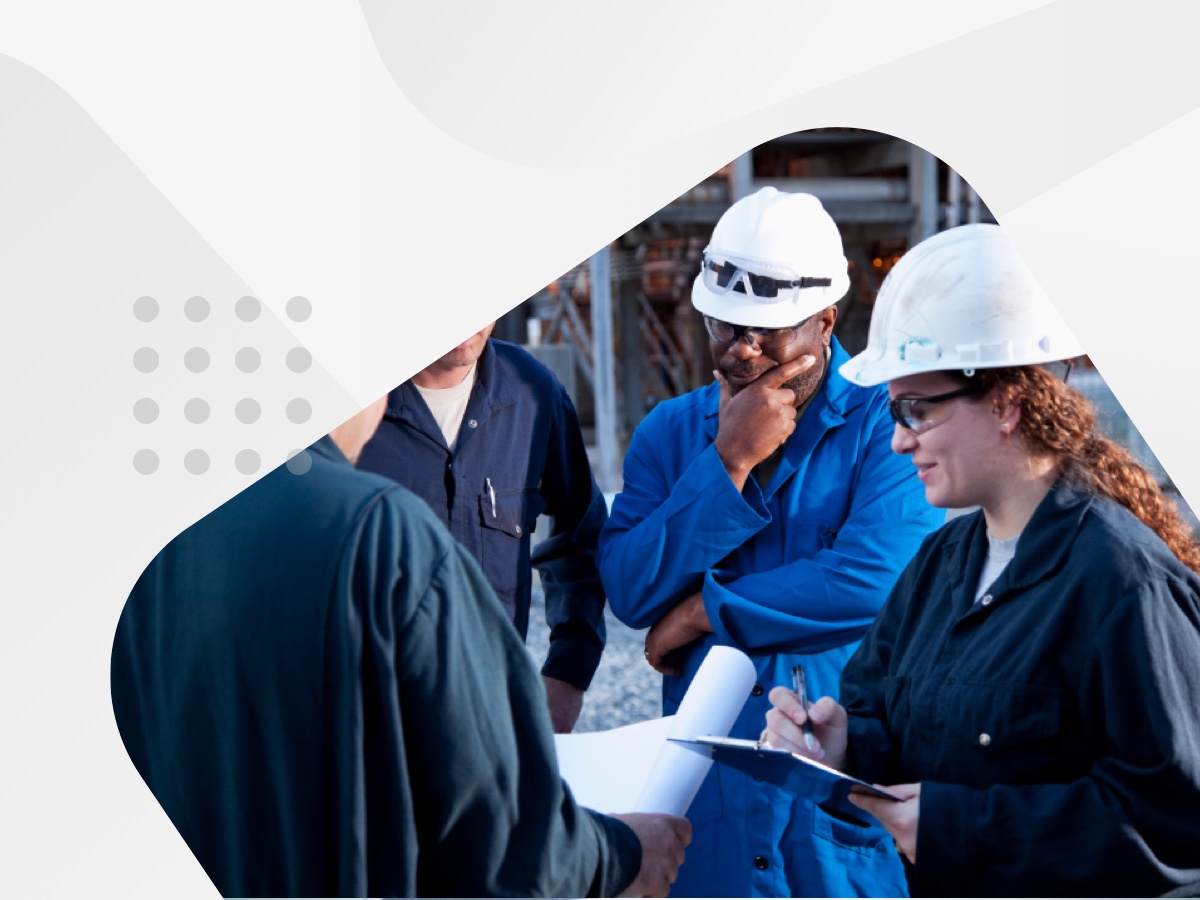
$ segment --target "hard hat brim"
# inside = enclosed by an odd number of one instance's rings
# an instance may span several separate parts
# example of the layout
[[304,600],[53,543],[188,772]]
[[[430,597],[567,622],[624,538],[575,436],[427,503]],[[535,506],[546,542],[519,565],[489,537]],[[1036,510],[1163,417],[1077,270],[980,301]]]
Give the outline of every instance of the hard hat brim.
[[932,361],[910,362],[893,357],[884,359],[871,354],[869,350],[857,354],[839,368],[839,373],[850,382],[862,386],[874,386],[909,376],[934,372],[974,370],[1039,365],[1076,358],[1084,354],[1082,347],[1074,344],[1069,346],[1060,346],[1055,354],[1039,353],[1018,354],[1004,360],[982,362],[967,360],[957,357],[948,357]]

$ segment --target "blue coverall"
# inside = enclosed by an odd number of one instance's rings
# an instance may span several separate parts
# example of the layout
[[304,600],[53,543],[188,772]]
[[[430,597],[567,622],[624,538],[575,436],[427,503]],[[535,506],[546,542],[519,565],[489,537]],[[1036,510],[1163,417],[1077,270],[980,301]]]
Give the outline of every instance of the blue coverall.
[[[526,636],[531,600],[532,567],[540,572],[551,645],[541,673],[587,690],[605,646],[603,611],[605,599],[594,561],[596,541],[607,514],[604,498],[593,478],[576,413],[568,395],[551,371],[520,347],[490,338],[477,363],[477,374],[454,451],[450,451],[430,411],[410,380],[391,391],[384,419],[358,459],[358,468],[390,477],[423,498],[449,531],[476,559],[522,638]],[[551,531],[531,555],[531,535],[542,512],[553,519]]]
[[[756,738],[764,727],[770,687],[791,684],[791,666],[803,662],[811,696],[836,695],[840,671],[924,536],[944,521],[944,512],[929,508],[911,462],[889,450],[893,426],[886,408],[886,389],[853,386],[836,371],[849,357],[834,339],[827,377],[796,426],[767,485],[760,485],[753,474],[739,494],[716,452],[719,391],[716,383],[657,406],[635,432],[624,464],[624,485],[601,537],[598,562],[613,614],[634,628],[650,627],[682,600],[700,589],[714,633],[683,648],[683,676],[664,678],[664,714],[673,714],[710,646],[733,645],[750,654],[759,678],[731,733],[734,737]],[[695,832],[673,896],[739,896],[904,895],[906,879],[890,838],[879,825],[866,828],[835,819],[807,802],[730,769],[714,766],[687,814]]]

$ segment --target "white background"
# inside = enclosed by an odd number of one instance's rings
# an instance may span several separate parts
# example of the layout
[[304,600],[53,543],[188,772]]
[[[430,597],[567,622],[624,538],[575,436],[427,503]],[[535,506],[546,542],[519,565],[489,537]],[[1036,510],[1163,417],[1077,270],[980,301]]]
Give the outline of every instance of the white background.
[[[666,2],[650,4],[300,2],[7,2],[0,9],[0,359],[4,410],[2,536],[5,620],[0,645],[4,779],[0,868],[6,893],[213,897],[214,890],[130,765],[112,719],[107,666],[116,619],[138,573],[165,542],[250,481],[232,465],[236,452],[253,448],[268,469],[753,145],[805,127],[854,126],[892,133],[927,148],[965,176],[1000,218],[1193,508],[1200,508],[1200,475],[1191,446],[1198,309],[1193,258],[1199,239],[1200,86],[1192,15],[1167,2],[815,3]],[[232,314],[242,295],[260,297],[265,313],[250,324]],[[138,475],[131,460],[139,449],[154,449],[162,462],[154,475]],[[289,371],[283,354],[302,345],[316,358],[307,373]],[[158,400],[160,419],[144,426],[131,413],[140,396]],[[231,414],[241,398],[256,398],[264,415],[251,426]],[[181,414],[187,398],[206,399],[213,415],[200,425]],[[148,324],[133,317],[134,299],[155,296],[161,313]],[[183,317],[184,300],[203,295],[212,311],[202,323]],[[161,365],[144,375],[131,362],[138,347],[154,347]],[[312,317],[293,323],[284,310],[292,295],[310,299]],[[232,362],[241,347],[258,349],[262,367],[244,374]],[[197,345],[210,353],[210,368],[189,373],[182,354]],[[213,461],[204,475],[188,474],[182,459],[199,448]],[[294,424],[282,412],[295,397],[311,403],[312,418]]]

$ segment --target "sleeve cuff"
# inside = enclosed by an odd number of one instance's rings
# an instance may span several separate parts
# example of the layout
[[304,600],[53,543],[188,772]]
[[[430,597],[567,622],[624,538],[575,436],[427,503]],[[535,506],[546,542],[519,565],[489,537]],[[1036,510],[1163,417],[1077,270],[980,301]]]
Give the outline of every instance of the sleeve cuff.
[[549,653],[541,669],[541,674],[568,683],[585,692],[589,687],[599,664],[603,647],[597,648],[594,644],[583,642],[570,642],[559,639],[551,642]]
[[588,897],[615,897],[631,885],[640,871],[642,860],[642,850],[640,842],[633,830],[623,822],[588,809],[583,810],[595,820],[600,838],[605,845],[601,850],[599,865],[589,892]]

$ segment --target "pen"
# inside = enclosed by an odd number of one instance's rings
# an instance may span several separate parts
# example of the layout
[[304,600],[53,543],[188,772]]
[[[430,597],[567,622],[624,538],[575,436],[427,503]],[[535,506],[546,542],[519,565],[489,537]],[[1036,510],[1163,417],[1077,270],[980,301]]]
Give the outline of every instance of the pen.
[[486,486],[489,494],[491,506],[491,510],[493,518],[497,518],[496,497],[494,488],[489,478],[485,478]]
[[[794,691],[797,695],[802,706],[807,714],[809,707],[805,673],[802,665],[796,664],[792,670]],[[815,749],[816,741],[811,721],[807,719],[801,727],[805,745],[810,751]]]

